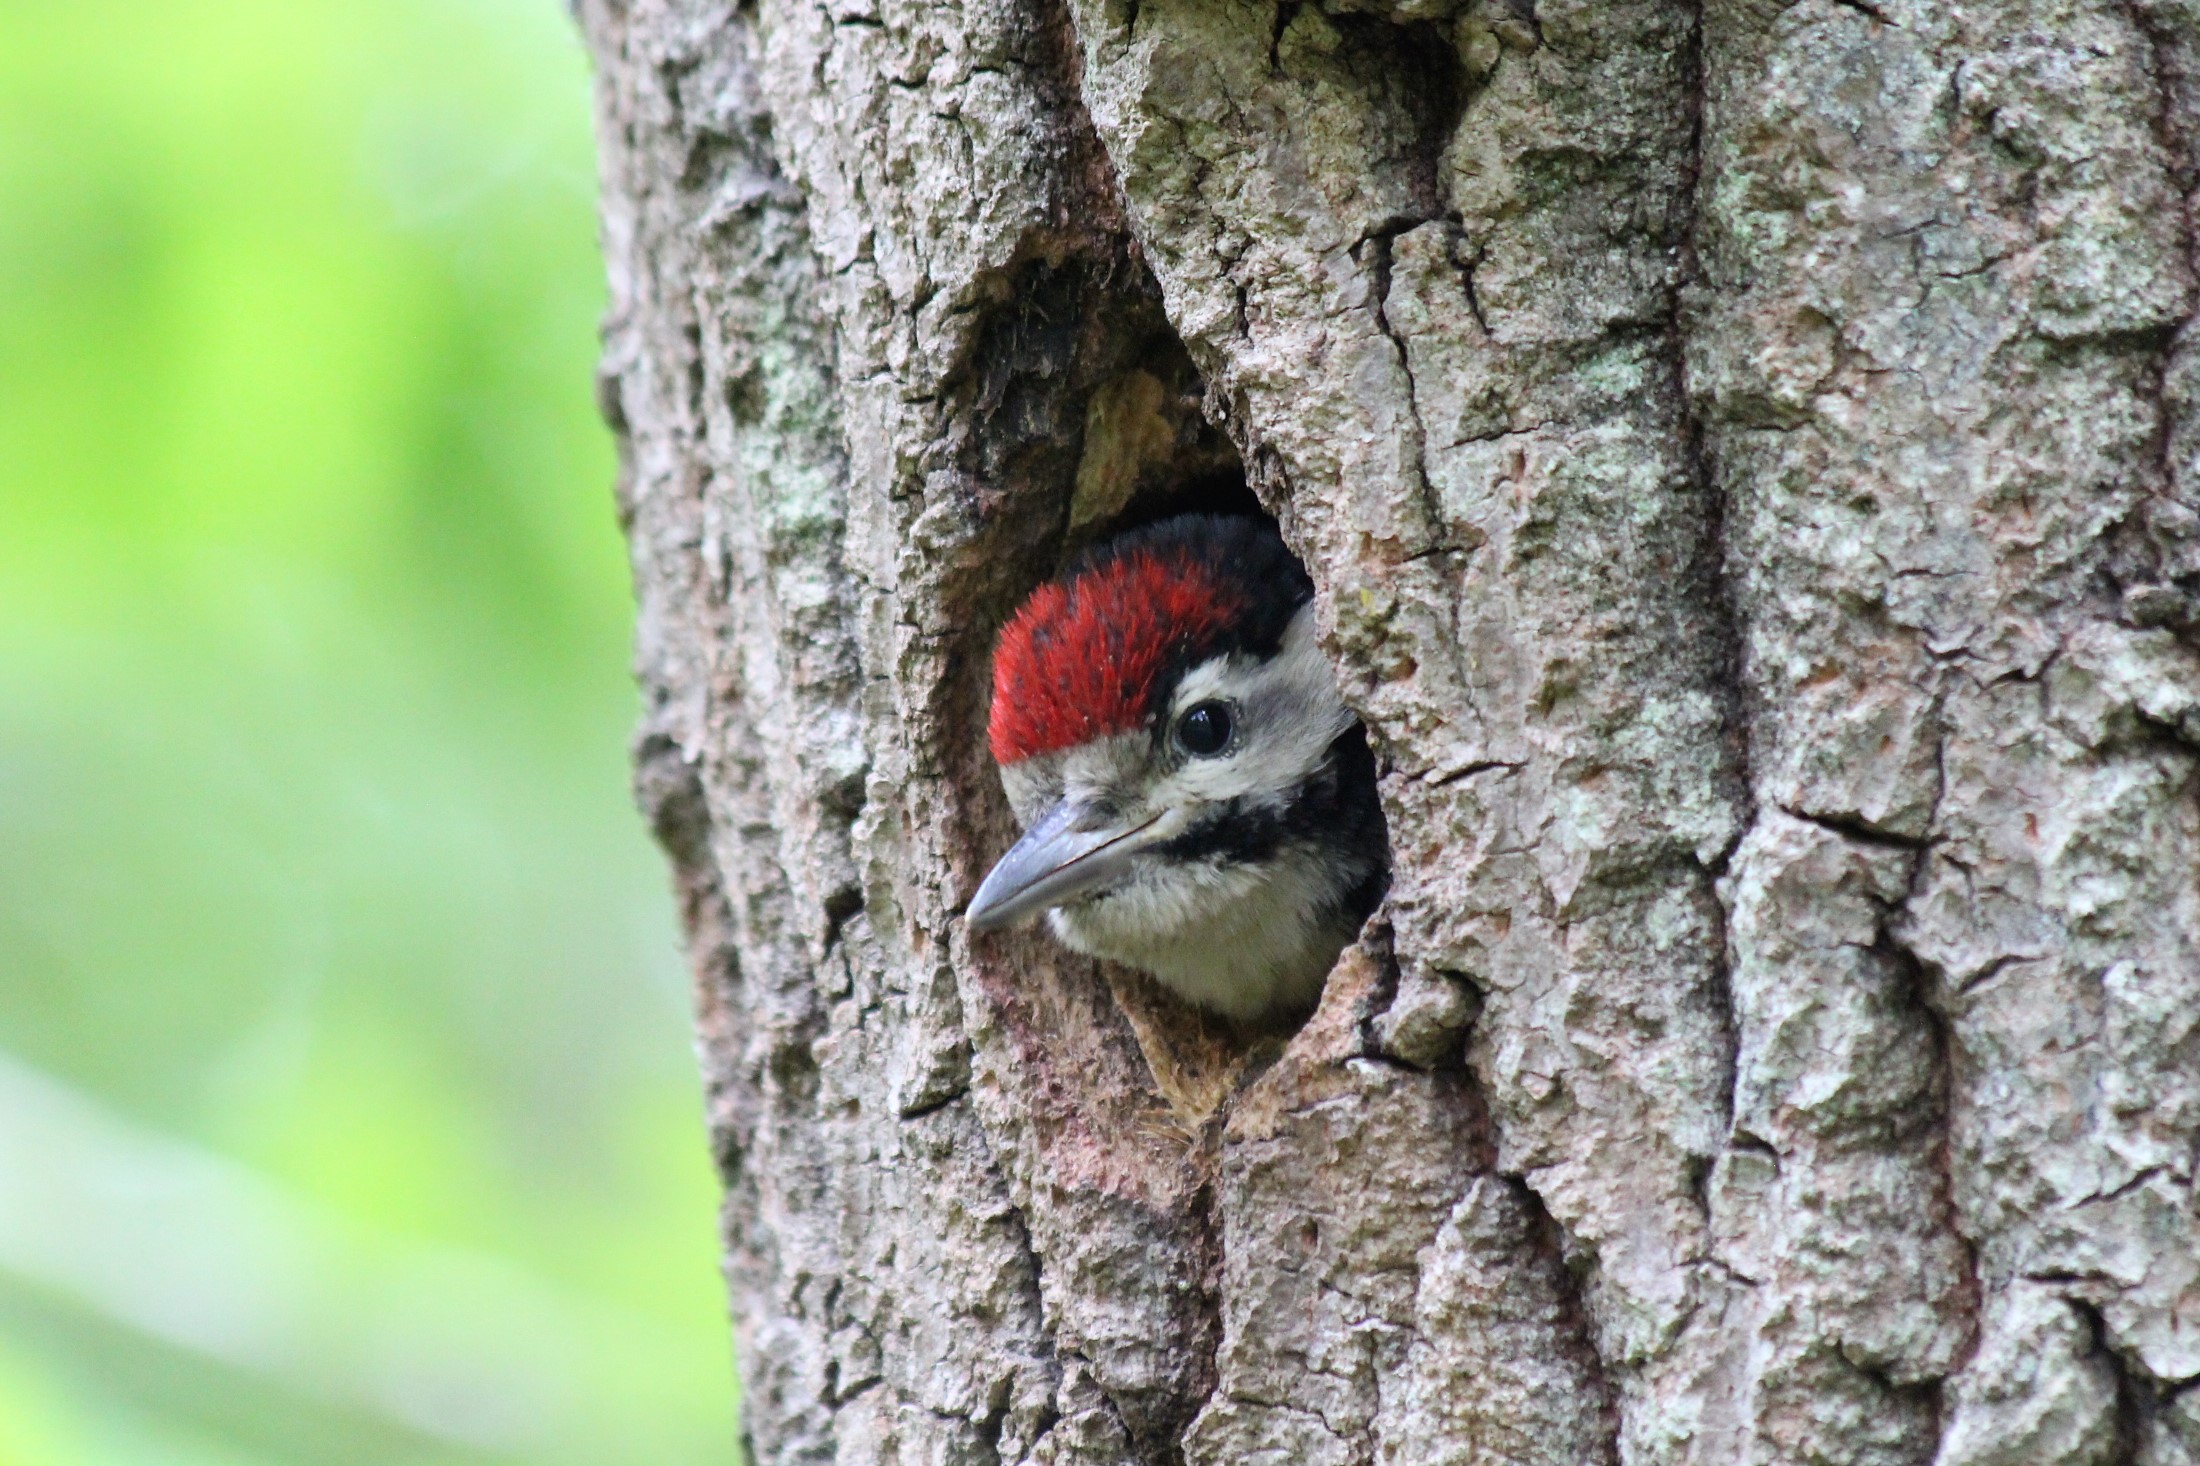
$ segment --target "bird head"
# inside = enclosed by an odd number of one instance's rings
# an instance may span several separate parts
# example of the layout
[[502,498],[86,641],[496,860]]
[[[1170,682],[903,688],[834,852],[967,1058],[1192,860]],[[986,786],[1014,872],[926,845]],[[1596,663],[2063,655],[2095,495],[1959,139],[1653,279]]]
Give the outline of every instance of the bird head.
[[1074,949],[1141,967],[1196,1004],[1244,1019],[1310,1003],[1330,965],[1379,894],[1385,846],[1371,757],[1315,640],[1311,583],[1271,527],[1246,517],[1184,516],[1115,538],[1033,594],[1005,627],[996,650],[988,742],[1024,835],[989,872],[966,912],[973,929],[999,928],[1045,911],[1057,936]]

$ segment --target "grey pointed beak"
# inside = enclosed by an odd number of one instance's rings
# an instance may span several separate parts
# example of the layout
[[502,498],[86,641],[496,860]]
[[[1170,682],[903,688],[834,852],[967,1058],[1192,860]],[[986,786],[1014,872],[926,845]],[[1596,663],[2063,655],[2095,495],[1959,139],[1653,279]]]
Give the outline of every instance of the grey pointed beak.
[[1126,872],[1135,854],[1153,841],[1150,833],[1160,816],[1132,826],[1107,823],[1098,828],[1082,827],[1093,819],[1091,810],[1066,800],[1042,815],[989,872],[965,912],[971,930],[997,929],[1109,885]]

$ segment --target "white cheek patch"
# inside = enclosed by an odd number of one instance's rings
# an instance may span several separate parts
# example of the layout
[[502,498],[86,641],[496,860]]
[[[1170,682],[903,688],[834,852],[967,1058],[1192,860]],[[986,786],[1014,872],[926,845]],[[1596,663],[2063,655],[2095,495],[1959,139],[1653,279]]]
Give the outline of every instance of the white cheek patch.
[[1354,717],[1337,695],[1333,675],[1315,640],[1312,605],[1300,608],[1287,629],[1278,653],[1265,661],[1242,656],[1219,657],[1192,669],[1181,679],[1171,701],[1170,723],[1198,702],[1217,699],[1233,704],[1235,724],[1231,749],[1219,757],[1189,757],[1155,792],[1156,803],[1179,806],[1277,794],[1297,787],[1318,767],[1334,740],[1351,726]]

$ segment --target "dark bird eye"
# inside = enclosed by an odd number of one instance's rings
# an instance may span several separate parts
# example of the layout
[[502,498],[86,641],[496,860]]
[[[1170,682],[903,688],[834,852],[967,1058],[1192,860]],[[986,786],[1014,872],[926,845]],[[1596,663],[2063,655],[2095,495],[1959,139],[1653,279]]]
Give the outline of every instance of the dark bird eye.
[[1197,704],[1184,712],[1178,721],[1176,731],[1177,742],[1188,752],[1196,756],[1212,756],[1221,752],[1229,743],[1232,732],[1232,719],[1228,705],[1219,701],[1206,701]]

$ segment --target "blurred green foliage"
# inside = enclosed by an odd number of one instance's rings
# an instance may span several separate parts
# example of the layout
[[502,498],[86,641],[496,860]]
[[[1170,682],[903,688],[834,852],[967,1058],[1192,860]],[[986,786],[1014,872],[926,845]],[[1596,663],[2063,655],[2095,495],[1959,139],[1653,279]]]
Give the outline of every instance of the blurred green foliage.
[[366,1462],[702,1463],[733,1460],[732,1383],[712,1237],[712,1199],[665,876],[626,800],[628,590],[609,494],[613,455],[588,398],[600,306],[585,58],[556,0],[0,0],[0,1464]]

